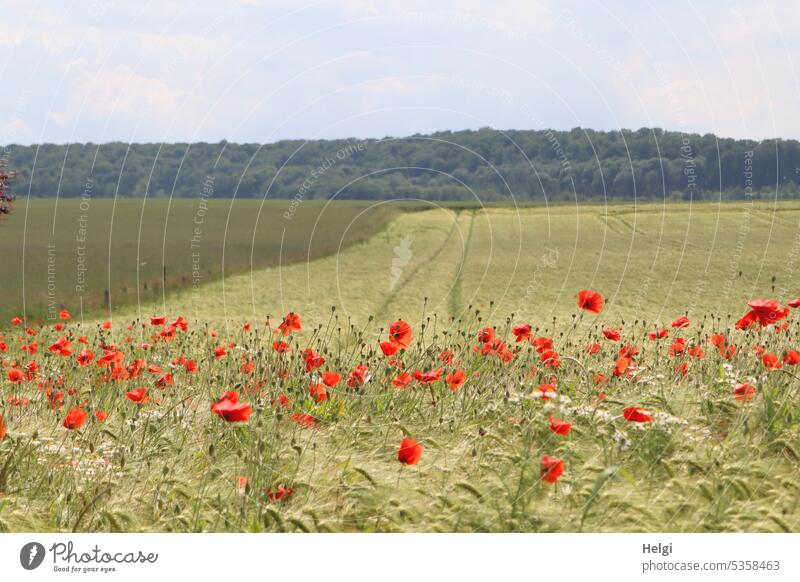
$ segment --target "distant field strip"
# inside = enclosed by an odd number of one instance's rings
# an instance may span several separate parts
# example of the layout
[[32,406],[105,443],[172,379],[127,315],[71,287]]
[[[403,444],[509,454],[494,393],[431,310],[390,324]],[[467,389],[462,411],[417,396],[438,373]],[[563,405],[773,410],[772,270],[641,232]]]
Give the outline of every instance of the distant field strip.
[[[569,317],[575,310],[574,289],[595,288],[606,293],[610,303],[602,317],[615,322],[627,317],[669,321],[680,312],[712,313],[722,317],[738,313],[749,297],[776,297],[779,292],[800,296],[798,232],[800,208],[797,204],[781,205],[780,220],[763,221],[771,205],[748,208],[742,205],[682,204],[668,205],[630,206],[556,206],[548,208],[461,210],[440,209],[400,214],[380,233],[333,256],[232,277],[203,286],[199,291],[168,294],[165,301],[142,306],[141,313],[188,311],[195,318],[219,321],[274,317],[294,309],[314,320],[325,320],[334,305],[341,321],[348,319],[362,325],[371,314],[383,322],[400,316],[417,322],[425,313],[446,317],[463,317],[468,306],[481,310],[483,316],[501,322],[511,314],[542,324],[556,317]],[[125,317],[139,313],[129,309],[114,313]]]
[[0,246],[3,250],[0,315],[4,321],[24,313],[33,319],[52,319],[62,307],[91,318],[104,315],[106,298],[115,309],[140,303],[149,304],[178,289],[197,288],[224,275],[230,276],[281,264],[300,262],[337,253],[339,249],[366,240],[382,230],[402,205],[343,202],[328,205],[318,201],[305,201],[297,205],[286,201],[138,198],[113,200],[71,199],[18,200],[13,214],[0,221]]

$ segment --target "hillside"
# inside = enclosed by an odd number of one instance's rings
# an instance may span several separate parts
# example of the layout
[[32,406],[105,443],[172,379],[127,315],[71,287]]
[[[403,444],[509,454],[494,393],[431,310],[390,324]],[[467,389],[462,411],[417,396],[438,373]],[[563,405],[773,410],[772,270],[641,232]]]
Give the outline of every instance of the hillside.
[[748,141],[652,129],[605,132],[577,128],[570,131],[502,131],[490,129],[439,133],[400,138],[285,141],[269,144],[200,143],[152,144],[93,144],[4,146],[9,167],[20,171],[14,187],[18,195],[74,197],[136,197],[145,196],[328,199],[375,199],[418,198],[429,200],[529,201],[635,199],[795,198],[800,192],[800,144],[793,140]]

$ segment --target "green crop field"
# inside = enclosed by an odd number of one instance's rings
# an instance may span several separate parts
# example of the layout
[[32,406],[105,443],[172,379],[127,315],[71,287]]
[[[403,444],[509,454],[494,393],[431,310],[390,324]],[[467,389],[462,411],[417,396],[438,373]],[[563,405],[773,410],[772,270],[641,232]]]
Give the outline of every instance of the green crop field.
[[401,316],[417,322],[424,312],[446,319],[463,317],[472,305],[489,321],[503,321],[512,314],[541,324],[573,314],[576,288],[598,288],[606,294],[610,303],[604,316],[612,320],[625,319],[671,320],[678,314],[733,316],[748,297],[800,294],[800,203],[723,205],[703,204],[572,206],[473,209],[466,206],[400,214],[373,238],[320,259],[250,271],[209,284],[200,293],[190,289],[140,307],[119,310],[122,317],[184,311],[196,319],[239,322],[297,310],[318,321],[327,319],[331,305],[337,307],[339,316],[364,324],[369,315],[382,319]]
[[[216,258],[207,282],[193,286],[185,252],[193,205],[184,201],[174,223],[155,212],[141,222],[141,201],[127,201],[123,229],[106,227],[93,252],[106,264],[111,240],[111,314],[99,306],[82,318],[8,323],[0,337],[0,531],[800,531],[800,373],[800,330],[794,305],[799,305],[800,204],[551,206],[518,208],[431,207],[427,210],[354,204],[333,205],[323,228],[312,227],[322,206],[299,206],[310,214],[296,224],[280,220],[280,202],[256,231],[259,260],[250,259],[257,205],[234,205],[229,226],[214,222]],[[41,201],[39,222],[12,251],[25,257],[25,296],[47,309],[47,226],[54,202]],[[607,303],[593,312],[578,306],[577,292],[597,290]],[[26,225],[23,204],[2,227],[4,237]],[[751,327],[735,325],[754,299],[776,299],[777,303],[754,303]],[[169,256],[167,291],[154,290],[164,256]],[[6,267],[2,285],[20,291],[22,282]],[[59,265],[75,250],[71,239],[61,241]],[[108,281],[108,271],[87,283],[87,294]],[[137,281],[131,261],[143,268],[158,265]],[[214,216],[226,216],[225,202],[218,202]],[[139,221],[152,230],[138,237]]]
[[343,202],[332,205],[316,202],[233,200],[104,199],[20,199],[13,214],[0,221],[0,244],[4,250],[0,292],[4,298],[0,311],[3,320],[24,312],[30,319],[51,320],[62,307],[87,317],[104,315],[107,291],[111,307],[151,302],[173,288],[197,289],[207,282],[226,275],[333,254],[343,247],[365,240],[382,229],[397,212],[398,205]]

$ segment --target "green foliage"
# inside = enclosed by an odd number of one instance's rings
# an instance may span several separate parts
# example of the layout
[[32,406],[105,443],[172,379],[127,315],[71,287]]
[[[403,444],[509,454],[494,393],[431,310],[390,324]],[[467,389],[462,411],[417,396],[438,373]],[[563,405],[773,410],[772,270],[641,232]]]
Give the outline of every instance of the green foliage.
[[[9,167],[20,171],[15,191],[40,196],[138,197],[143,195],[199,198],[211,176],[215,197],[383,200],[405,198],[444,201],[473,200],[476,194],[482,201],[529,201],[635,199],[772,198],[778,192],[781,197],[796,197],[800,191],[800,144],[793,140],[738,140],[644,128],[611,132],[576,128],[569,131],[499,131],[486,128],[476,131],[443,132],[397,139],[283,141],[267,145],[225,143],[127,144],[123,143],[19,146],[10,145]],[[745,191],[744,171],[752,171],[752,191]]]

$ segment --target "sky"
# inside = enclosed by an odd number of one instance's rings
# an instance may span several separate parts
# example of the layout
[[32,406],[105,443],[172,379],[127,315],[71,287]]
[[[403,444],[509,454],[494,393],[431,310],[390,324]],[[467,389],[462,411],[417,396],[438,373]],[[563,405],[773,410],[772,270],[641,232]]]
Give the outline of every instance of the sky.
[[403,136],[445,130],[491,127],[501,129],[569,129],[577,126],[605,130],[654,126],[686,133],[710,133],[737,138],[800,138],[800,3],[795,0],[457,0],[254,0],[232,1],[2,0],[5,23],[0,39],[0,69],[4,83],[5,106],[0,109],[0,143],[149,142],[272,142],[284,139]]

